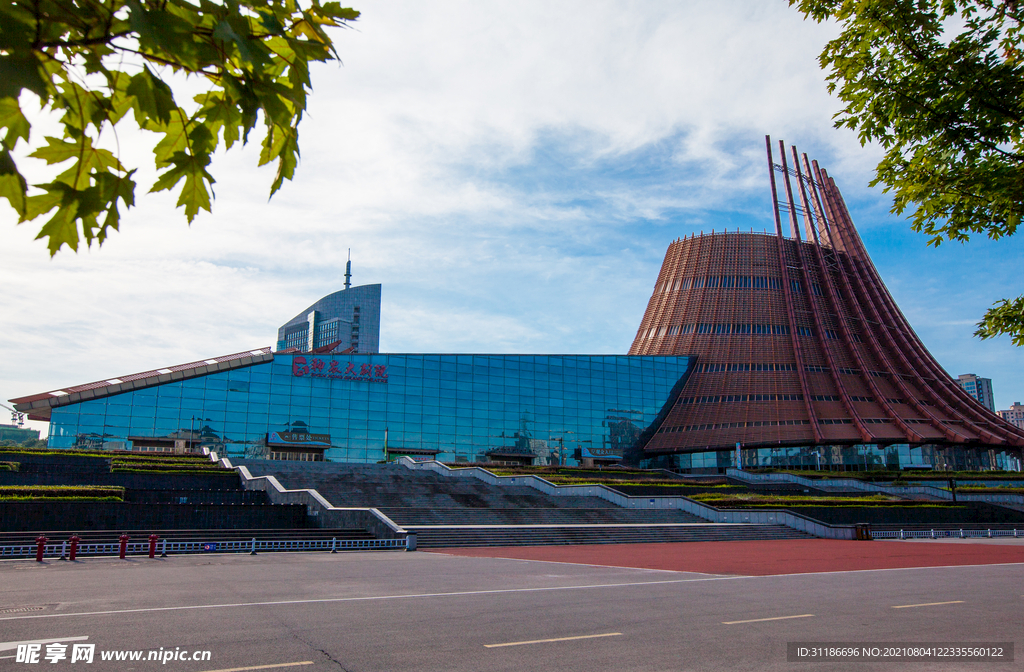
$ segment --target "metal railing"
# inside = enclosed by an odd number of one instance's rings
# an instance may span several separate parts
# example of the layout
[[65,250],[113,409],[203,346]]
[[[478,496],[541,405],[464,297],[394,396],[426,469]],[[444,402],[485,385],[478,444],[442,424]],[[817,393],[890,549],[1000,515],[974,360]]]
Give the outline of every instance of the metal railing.
[[[164,539],[157,541],[156,550],[157,555],[199,553],[257,553],[263,551],[326,551],[407,549],[416,542],[412,538],[342,540],[334,539],[302,540],[259,540],[254,538],[250,540],[213,541],[171,541]],[[120,542],[87,542],[78,544],[77,556],[101,556],[120,555]],[[38,546],[34,544],[0,546],[0,558],[35,557]],[[69,542],[48,542],[44,548],[44,557],[55,558],[67,557],[69,553]],[[127,542],[126,555],[148,555],[150,546],[149,541]]]
[[204,448],[203,452],[214,462],[218,462],[226,468],[233,468],[239,473],[245,490],[264,490],[273,504],[306,504],[307,514],[312,518],[316,518],[320,527],[343,527],[364,528],[378,537],[403,539],[406,531],[375,508],[369,507],[335,507],[316,490],[306,488],[290,490],[285,488],[273,475],[253,476],[245,465],[234,466],[228,458],[220,458],[217,453]]
[[980,538],[1011,537],[1015,538],[1024,537],[1024,530],[994,530],[990,529],[984,530],[944,529],[932,530],[871,530],[871,536],[876,539],[915,539]]

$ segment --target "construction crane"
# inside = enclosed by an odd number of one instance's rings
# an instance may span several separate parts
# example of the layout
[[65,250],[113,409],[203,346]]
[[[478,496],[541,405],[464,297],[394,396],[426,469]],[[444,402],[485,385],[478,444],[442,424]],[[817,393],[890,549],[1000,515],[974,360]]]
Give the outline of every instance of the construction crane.
[[0,404],[4,408],[11,412],[11,423],[19,428],[23,428],[25,424],[25,413],[20,412],[4,404]]

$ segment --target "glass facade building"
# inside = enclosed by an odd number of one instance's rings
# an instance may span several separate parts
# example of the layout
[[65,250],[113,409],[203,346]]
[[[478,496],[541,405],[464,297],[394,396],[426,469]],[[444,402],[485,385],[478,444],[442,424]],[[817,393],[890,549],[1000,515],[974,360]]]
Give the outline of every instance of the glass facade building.
[[377,462],[388,452],[436,453],[441,461],[487,461],[489,452],[517,452],[534,456],[534,464],[556,463],[560,452],[566,463],[576,463],[572,456],[610,458],[636,451],[671,406],[690,373],[694,359],[686,356],[365,354],[322,355],[276,354],[268,361],[54,407],[50,416],[50,447],[135,448],[157,439],[186,441],[191,450],[207,447],[233,457],[270,457],[276,442],[318,447],[326,460],[342,462]]
[[381,284],[351,287],[325,296],[280,327],[278,333],[277,350],[293,348],[303,352],[308,352],[338,343],[337,350],[345,350],[351,348],[353,352],[376,353],[379,349],[381,301]]
[[[869,444],[812,446],[740,449],[743,469],[772,468],[847,471],[925,469],[960,471],[975,471],[994,470],[1021,471],[1020,455],[1013,449],[955,445],[914,445],[902,443],[886,445]],[[640,465],[646,468],[661,468],[689,473],[721,473],[736,466],[735,449],[701,452],[666,454],[645,458]]]

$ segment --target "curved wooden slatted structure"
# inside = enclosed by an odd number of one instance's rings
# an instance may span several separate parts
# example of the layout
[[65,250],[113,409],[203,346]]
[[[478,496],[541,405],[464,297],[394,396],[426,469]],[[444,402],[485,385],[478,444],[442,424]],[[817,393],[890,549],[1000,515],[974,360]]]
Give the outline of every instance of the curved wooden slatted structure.
[[[928,352],[892,299],[869,257],[832,177],[791,147],[792,166],[780,141],[778,163],[766,138],[776,234],[710,233],[675,240],[669,247],[652,296],[629,355],[697,355],[697,364],[674,406],[644,448],[646,455],[731,449],[737,442],[748,448],[761,447],[907,443],[1020,449],[1024,444],[1024,431],[989,412],[952,380]],[[788,219],[789,236],[783,234],[783,215]]]

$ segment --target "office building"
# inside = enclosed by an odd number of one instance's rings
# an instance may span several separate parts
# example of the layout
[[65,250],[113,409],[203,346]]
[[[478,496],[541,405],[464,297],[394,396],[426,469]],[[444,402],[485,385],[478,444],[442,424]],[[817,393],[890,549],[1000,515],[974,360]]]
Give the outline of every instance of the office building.
[[991,379],[979,377],[975,374],[971,373],[969,374],[962,374],[958,376],[958,382],[963,389],[991,412],[995,413],[994,398]]
[[277,351],[315,352],[344,352],[375,353],[379,351],[381,295],[381,284],[351,287],[351,261],[347,261],[345,289],[323,297],[280,327],[278,331]]

